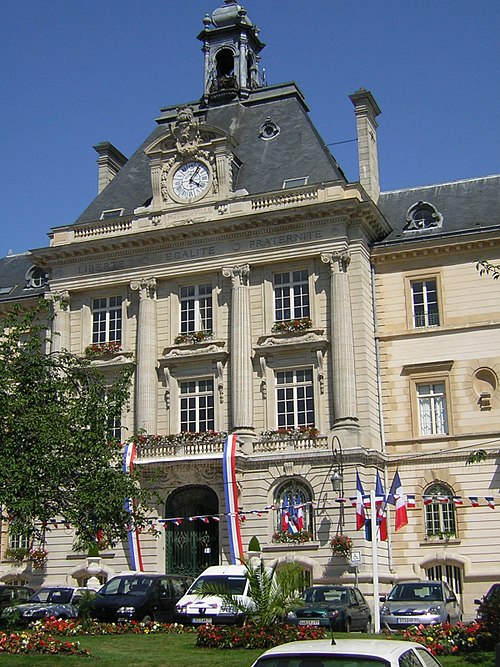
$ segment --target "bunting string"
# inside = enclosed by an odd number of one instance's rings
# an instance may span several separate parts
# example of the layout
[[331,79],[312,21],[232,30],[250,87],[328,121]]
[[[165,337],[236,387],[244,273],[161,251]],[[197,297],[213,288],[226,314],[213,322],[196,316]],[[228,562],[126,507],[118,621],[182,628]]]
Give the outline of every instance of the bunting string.
[[[319,504],[315,501],[307,501],[297,505],[281,505],[273,504],[260,508],[254,508],[246,510],[241,509],[236,512],[225,512],[217,514],[185,516],[181,517],[155,517],[148,520],[148,525],[152,526],[158,524],[167,527],[171,525],[179,526],[186,522],[193,522],[200,521],[204,523],[215,522],[220,522],[222,518],[232,517],[244,523],[247,519],[260,518],[272,512],[281,512],[285,509],[302,509],[308,507],[315,507]],[[445,503],[451,502],[457,507],[470,507],[477,508],[486,507],[494,510],[500,503],[500,496],[469,496],[465,497],[459,496],[422,495],[421,498],[423,506],[436,502]],[[335,504],[321,505],[321,510],[338,509],[338,504],[349,504],[356,508],[357,496],[348,497],[339,497],[334,499]],[[47,529],[64,527],[69,530],[73,527],[64,519],[51,518],[48,522]],[[401,498],[409,510],[417,508],[416,494],[408,494]],[[363,505],[365,509],[370,509],[370,498],[369,494],[363,494]],[[9,517],[2,515],[2,519],[8,521]],[[401,499],[397,494],[395,500]],[[383,496],[386,501],[388,496]]]

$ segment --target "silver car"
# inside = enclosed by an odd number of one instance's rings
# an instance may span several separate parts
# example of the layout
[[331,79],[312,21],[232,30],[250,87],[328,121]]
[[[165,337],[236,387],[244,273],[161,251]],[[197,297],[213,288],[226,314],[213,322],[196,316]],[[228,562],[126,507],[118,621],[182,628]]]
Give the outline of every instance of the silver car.
[[393,630],[399,630],[410,625],[431,625],[445,623],[455,624],[462,619],[462,611],[458,599],[447,583],[440,581],[420,581],[416,582],[402,582],[395,585],[387,596],[379,599],[383,603],[380,610],[381,627]]

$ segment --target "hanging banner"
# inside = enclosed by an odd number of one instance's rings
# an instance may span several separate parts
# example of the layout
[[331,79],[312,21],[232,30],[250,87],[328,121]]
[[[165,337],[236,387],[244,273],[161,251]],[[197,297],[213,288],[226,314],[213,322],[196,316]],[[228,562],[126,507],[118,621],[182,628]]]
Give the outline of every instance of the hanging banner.
[[238,490],[236,480],[236,469],[235,465],[237,442],[237,436],[234,434],[226,436],[223,455],[223,478],[228,529],[230,548],[230,560],[231,564],[241,564],[243,557],[243,550],[240,525],[241,521],[238,508]]
[[[132,519],[133,517],[133,500],[128,498],[125,502],[125,508],[131,517],[131,521],[128,527],[128,544],[129,548],[131,569],[143,572],[144,570],[141,551],[139,532],[138,528],[134,527]],[[123,455],[123,471],[129,474],[132,472],[136,454],[136,443],[126,443]]]

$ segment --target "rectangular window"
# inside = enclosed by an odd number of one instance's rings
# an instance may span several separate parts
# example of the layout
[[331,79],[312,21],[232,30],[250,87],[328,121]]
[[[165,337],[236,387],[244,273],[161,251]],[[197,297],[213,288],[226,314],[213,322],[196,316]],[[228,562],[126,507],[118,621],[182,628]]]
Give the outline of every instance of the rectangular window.
[[439,317],[437,291],[437,283],[436,279],[430,279],[411,282],[411,288],[414,328],[434,326],[439,326]]
[[207,379],[203,380],[193,380],[180,383],[180,421],[181,431],[198,432],[203,432],[214,430],[214,388],[212,379]]
[[8,545],[10,549],[28,549],[29,545],[29,539],[27,536],[15,535],[9,533],[8,541]]
[[121,418],[118,415],[109,419],[108,426],[108,434],[109,438],[117,442],[121,442],[122,430]]
[[180,331],[184,334],[199,331],[212,332],[213,328],[212,309],[212,286],[209,284],[197,285],[182,287],[180,296],[181,304],[181,326]]
[[314,405],[312,369],[302,369],[304,370],[283,371],[276,374],[277,392],[277,418],[278,428],[298,428],[302,426],[314,426]]
[[122,337],[122,298],[118,296],[113,297],[99,298],[93,300],[92,309],[92,344],[98,344],[112,342],[116,342],[121,343]]
[[298,319],[310,316],[309,297],[308,274],[307,270],[300,270],[296,271],[286,272],[274,275],[274,289],[275,321],[284,321],[294,319]]
[[417,391],[420,432],[421,436],[444,434],[448,433],[448,424],[446,404],[445,384],[444,383],[422,384],[416,384]]

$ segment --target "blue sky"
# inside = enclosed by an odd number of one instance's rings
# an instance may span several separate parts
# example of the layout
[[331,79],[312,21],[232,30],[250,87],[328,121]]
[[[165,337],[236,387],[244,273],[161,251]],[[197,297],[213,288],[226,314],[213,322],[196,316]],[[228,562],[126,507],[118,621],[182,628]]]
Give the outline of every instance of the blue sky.
[[[2,2],[0,29],[1,134],[0,171],[3,206],[0,222],[0,256],[47,245],[50,228],[72,223],[97,193],[97,155],[91,146],[107,139],[129,157],[152,129],[160,108],[200,98],[202,91],[203,58],[196,35],[203,29],[202,17],[222,4],[220,0],[8,0]],[[382,190],[388,190],[499,173],[500,142],[499,123],[499,65],[500,3],[496,0],[248,0],[243,3],[251,19],[261,28],[260,37],[267,45],[261,56],[270,85],[295,80],[306,96],[312,119],[326,143],[344,142],[330,148],[350,180],[358,180],[354,113],[348,95],[362,86],[371,90],[383,112],[379,119],[379,153]]]

